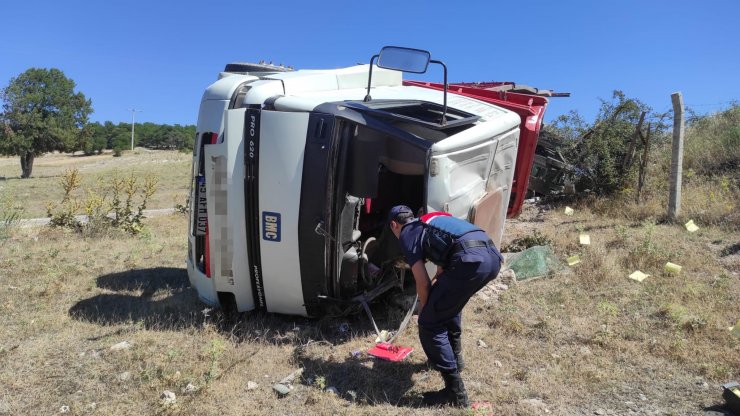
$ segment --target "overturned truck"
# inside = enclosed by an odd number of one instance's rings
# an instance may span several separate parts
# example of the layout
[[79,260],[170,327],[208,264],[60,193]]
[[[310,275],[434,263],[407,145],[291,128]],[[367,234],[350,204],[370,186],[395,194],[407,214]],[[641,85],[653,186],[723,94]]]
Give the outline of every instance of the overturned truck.
[[[527,123],[516,113],[471,97],[417,85],[403,85],[402,72],[425,73],[428,63],[445,65],[425,51],[388,46],[370,59],[370,64],[330,70],[297,70],[261,64],[229,64],[216,82],[208,87],[201,100],[193,162],[187,267],[190,281],[204,302],[244,311],[261,310],[277,313],[317,317],[341,313],[394,287],[402,287],[410,275],[385,220],[391,207],[402,203],[420,212],[445,211],[481,226],[499,245],[507,215],[522,123]],[[541,123],[541,111],[535,123]]]

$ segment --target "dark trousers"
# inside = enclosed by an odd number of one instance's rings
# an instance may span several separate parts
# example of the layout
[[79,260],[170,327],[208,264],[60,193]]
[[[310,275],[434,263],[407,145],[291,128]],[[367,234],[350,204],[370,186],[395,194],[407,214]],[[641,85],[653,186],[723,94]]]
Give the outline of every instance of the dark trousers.
[[454,351],[460,351],[462,329],[461,324],[461,311],[474,294],[497,276],[501,265],[501,258],[496,249],[492,247],[476,247],[468,249],[453,256],[450,264],[438,278],[436,283],[432,286],[428,300],[418,318],[419,336],[423,349],[433,367],[438,371],[445,373],[453,373],[457,371],[457,367]]

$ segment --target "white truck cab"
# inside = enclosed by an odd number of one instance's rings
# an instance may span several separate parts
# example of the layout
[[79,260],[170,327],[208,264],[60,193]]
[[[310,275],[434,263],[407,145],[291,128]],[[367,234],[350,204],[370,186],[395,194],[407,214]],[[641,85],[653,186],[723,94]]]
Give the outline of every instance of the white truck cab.
[[338,69],[289,71],[267,65],[228,66],[220,79],[207,88],[201,101],[193,159],[188,255],[188,278],[204,302],[245,311],[260,310],[285,314],[318,317],[341,311],[360,296],[367,300],[403,282],[404,268],[398,246],[386,223],[388,212],[393,205],[405,204],[420,212],[446,211],[479,225],[499,244],[504,226],[517,151],[520,117],[511,111],[478,100],[431,89],[403,85],[402,60],[414,56],[426,51],[386,47],[367,64]]

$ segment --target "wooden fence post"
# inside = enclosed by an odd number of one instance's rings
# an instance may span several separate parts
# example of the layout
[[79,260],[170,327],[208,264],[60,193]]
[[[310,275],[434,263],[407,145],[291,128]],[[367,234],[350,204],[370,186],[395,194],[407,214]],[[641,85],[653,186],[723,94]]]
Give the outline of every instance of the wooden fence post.
[[623,161],[622,168],[623,173],[630,169],[632,165],[635,151],[638,139],[642,137],[641,131],[642,125],[647,112],[642,111],[639,121],[636,127],[635,133],[631,141],[627,152]]
[[670,180],[670,190],[668,210],[668,217],[675,221],[680,214],[681,196],[682,163],[683,155],[684,125],[683,101],[681,92],[675,92],[671,96],[674,113],[672,156]]
[[648,160],[650,148],[650,143],[651,123],[648,123],[647,130],[647,136],[643,136],[641,131],[638,131],[639,135],[644,147],[643,155],[640,160],[638,183],[636,201],[638,204],[640,201],[641,193],[646,177]]

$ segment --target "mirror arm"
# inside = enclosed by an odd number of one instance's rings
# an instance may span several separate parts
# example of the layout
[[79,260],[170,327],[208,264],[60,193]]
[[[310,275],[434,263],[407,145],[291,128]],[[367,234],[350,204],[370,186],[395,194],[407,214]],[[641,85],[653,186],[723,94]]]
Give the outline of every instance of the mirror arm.
[[379,57],[379,55],[377,54],[371,57],[368,81],[367,92],[366,96],[364,98],[363,102],[367,102],[371,101],[370,91],[371,87],[371,83],[373,67],[373,63],[375,59]]
[[441,61],[435,60],[429,60],[430,63],[440,64],[443,68],[444,72],[444,82],[443,105],[443,113],[441,121],[441,125],[446,125],[447,100],[448,84],[447,72],[447,68],[445,64]]

